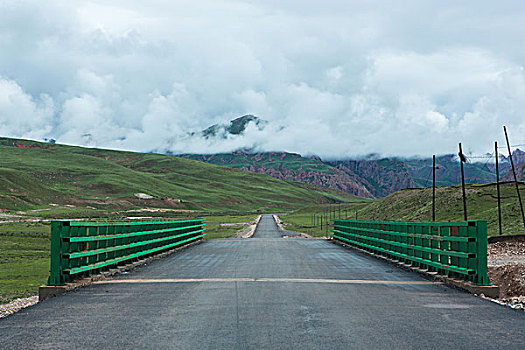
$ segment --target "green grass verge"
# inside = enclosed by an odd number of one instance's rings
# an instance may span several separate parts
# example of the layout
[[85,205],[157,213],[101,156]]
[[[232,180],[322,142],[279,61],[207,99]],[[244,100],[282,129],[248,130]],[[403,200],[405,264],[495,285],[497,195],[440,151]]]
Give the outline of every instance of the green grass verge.
[[50,228],[49,224],[37,223],[5,223],[0,225],[0,303],[8,302],[16,298],[27,297],[32,296],[37,294],[39,286],[45,283],[49,274],[49,251],[50,243],[49,236]]

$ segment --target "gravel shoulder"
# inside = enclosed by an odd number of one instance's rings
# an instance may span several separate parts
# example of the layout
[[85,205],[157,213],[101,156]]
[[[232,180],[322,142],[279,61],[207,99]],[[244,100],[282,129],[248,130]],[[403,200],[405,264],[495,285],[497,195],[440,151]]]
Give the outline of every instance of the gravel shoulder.
[[33,297],[24,298],[20,298],[13,301],[9,303],[0,305],[0,318],[2,318],[12,314],[19,311],[24,308],[28,307],[37,303],[38,301],[38,296],[31,296]]

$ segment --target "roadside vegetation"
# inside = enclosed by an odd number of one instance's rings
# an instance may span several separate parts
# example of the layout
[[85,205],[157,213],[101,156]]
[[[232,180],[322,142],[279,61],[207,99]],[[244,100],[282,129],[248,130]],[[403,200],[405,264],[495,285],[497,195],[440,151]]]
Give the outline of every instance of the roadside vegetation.
[[16,298],[29,297],[37,294],[39,286],[45,283],[49,274],[50,225],[47,223],[4,223],[0,224],[0,304],[8,302]]

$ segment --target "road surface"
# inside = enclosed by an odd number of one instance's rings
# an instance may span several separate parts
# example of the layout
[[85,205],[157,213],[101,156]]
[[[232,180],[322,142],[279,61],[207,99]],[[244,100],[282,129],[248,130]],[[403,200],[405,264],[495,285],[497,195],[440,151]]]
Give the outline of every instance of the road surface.
[[282,238],[271,216],[263,216],[253,238],[212,240],[193,246],[103,283],[95,284],[43,302],[0,320],[0,349],[322,349],[460,349],[525,349],[525,313],[507,308],[446,286],[426,280],[416,274],[324,240]]

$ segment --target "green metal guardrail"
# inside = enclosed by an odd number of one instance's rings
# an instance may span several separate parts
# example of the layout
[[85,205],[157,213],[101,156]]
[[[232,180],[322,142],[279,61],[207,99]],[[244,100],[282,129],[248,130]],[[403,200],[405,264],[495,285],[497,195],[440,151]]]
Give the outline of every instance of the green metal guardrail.
[[205,236],[205,219],[194,219],[190,220],[166,221],[106,222],[72,221],[51,221],[51,259],[50,274],[47,285],[62,285],[75,279],[104,270],[122,263],[128,263],[142,257],[148,256],[201,239]]
[[331,237],[342,242],[368,251],[440,274],[469,281],[476,285],[491,285],[487,272],[487,221],[447,222],[415,222],[338,220],[333,220]]

